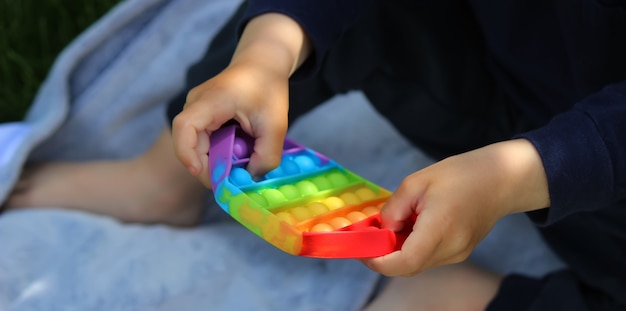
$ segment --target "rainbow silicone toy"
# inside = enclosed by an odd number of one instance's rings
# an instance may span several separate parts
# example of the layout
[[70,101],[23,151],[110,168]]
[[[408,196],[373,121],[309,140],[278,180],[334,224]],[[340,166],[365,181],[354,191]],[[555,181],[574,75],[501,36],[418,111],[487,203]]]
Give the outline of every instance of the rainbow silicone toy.
[[251,138],[237,125],[227,125],[211,135],[211,146],[209,157],[215,199],[222,209],[247,228],[276,247],[292,255],[322,258],[355,258],[378,257],[399,249],[410,231],[415,218],[408,220],[404,231],[397,233],[380,227],[380,208],[391,195],[389,191],[359,176],[326,157],[289,139],[285,140],[280,166],[269,172],[260,180],[253,180],[245,169],[252,146]]

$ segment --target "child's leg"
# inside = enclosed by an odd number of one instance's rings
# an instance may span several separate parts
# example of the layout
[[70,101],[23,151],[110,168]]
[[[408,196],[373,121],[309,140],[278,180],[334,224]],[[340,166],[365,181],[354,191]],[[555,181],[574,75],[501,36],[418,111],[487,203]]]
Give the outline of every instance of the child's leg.
[[8,209],[30,207],[58,207],[85,211],[114,217],[122,221],[148,223],[163,223],[182,226],[194,225],[201,219],[205,189],[178,161],[173,151],[169,129],[164,129],[158,139],[148,152],[136,158],[120,161],[102,161],[78,163],[47,163],[28,169],[23,175],[12,195],[8,198],[7,205]]
[[407,278],[400,277],[391,279],[378,296],[365,309],[366,311],[391,310],[468,310],[484,310],[497,293],[502,277],[468,263],[461,263],[431,269],[413,277]]

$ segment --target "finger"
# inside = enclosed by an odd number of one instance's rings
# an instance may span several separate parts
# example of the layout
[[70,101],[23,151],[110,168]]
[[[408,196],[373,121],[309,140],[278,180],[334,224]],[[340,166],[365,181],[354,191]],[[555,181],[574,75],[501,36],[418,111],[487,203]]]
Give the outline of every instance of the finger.
[[437,250],[442,241],[441,237],[429,222],[428,217],[418,217],[412,232],[405,241],[401,249],[384,256],[364,260],[363,262],[371,269],[388,276],[411,276],[423,271],[432,266],[433,258],[437,258]]
[[232,109],[227,109],[230,105],[207,105],[201,102],[197,102],[193,104],[186,105],[187,108],[180,113],[174,118],[172,126],[172,135],[174,142],[174,147],[176,155],[181,162],[194,176],[198,176],[203,170],[203,165],[204,157],[198,153],[200,140],[198,136],[200,132],[206,132],[207,136],[203,139],[202,144],[206,143],[206,148],[201,149],[208,151],[210,141],[208,140],[211,133],[219,128],[233,117]]
[[255,140],[253,153],[251,154],[250,161],[247,167],[248,170],[252,176],[262,176],[267,172],[275,168],[280,164],[285,137],[287,129],[287,119],[286,115],[283,117],[275,118],[270,122],[263,122],[256,127],[254,132],[255,136]]
[[189,171],[192,175],[197,176],[202,170],[201,162],[196,151],[196,147],[198,142],[197,129],[191,125],[184,119],[184,115],[181,113],[175,117],[172,123],[172,136],[174,144],[174,150],[176,155],[179,160]]
[[200,162],[201,166],[200,172],[197,176],[203,185],[208,188],[212,188],[211,177],[209,159],[209,149],[210,145],[209,140],[209,133],[206,131],[199,131],[198,134],[198,141],[197,145],[195,149],[196,155]]
[[420,183],[416,183],[413,174],[403,180],[401,184],[398,188],[387,201],[381,210],[382,227],[397,232],[402,230],[406,220],[414,214],[419,206],[423,191],[423,187]]

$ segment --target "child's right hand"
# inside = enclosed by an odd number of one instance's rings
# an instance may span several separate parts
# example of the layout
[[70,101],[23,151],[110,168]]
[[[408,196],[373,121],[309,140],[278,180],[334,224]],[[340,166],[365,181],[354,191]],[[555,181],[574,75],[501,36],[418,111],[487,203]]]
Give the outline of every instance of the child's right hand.
[[288,125],[288,78],[310,53],[309,42],[300,26],[290,18],[282,14],[268,13],[259,16],[251,20],[246,27],[230,64],[223,72],[196,87],[189,92],[183,111],[173,119],[172,130],[175,152],[181,163],[207,187],[211,187],[210,175],[208,165],[209,138],[211,133],[230,120],[235,120],[240,124],[243,130],[255,139],[253,151],[247,168],[253,176],[259,176],[276,167],[280,162],[282,148]]

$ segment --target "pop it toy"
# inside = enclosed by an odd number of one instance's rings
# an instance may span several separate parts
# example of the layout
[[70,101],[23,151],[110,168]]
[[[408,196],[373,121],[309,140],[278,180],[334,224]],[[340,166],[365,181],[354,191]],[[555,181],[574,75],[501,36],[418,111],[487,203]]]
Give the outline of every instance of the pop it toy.
[[285,140],[280,165],[258,180],[253,179],[245,168],[252,150],[252,140],[237,124],[225,126],[211,135],[211,146],[209,157],[215,199],[222,209],[247,228],[276,247],[292,255],[322,258],[355,258],[378,257],[399,249],[410,231],[416,218],[409,219],[403,232],[395,232],[380,227],[380,208],[391,195],[389,191],[357,175],[330,159],[289,139]]

